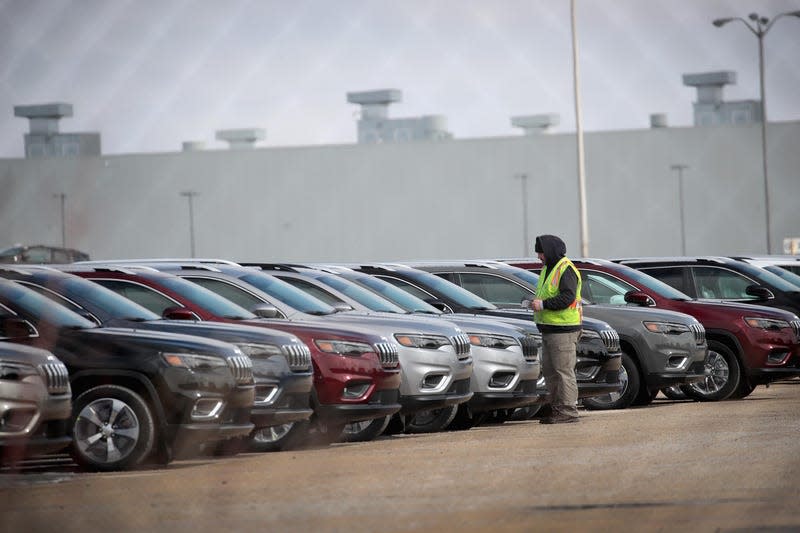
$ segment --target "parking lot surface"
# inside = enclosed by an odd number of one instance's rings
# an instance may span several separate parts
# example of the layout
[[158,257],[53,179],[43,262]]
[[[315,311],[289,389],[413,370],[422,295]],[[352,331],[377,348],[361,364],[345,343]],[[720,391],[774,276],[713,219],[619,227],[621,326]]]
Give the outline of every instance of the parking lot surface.
[[581,423],[549,426],[530,421],[478,427],[468,431],[386,437],[367,443],[338,444],[322,449],[174,462],[168,468],[105,474],[80,473],[67,463],[0,472],[0,505],[3,531],[291,531],[663,531],[800,531],[800,379],[758,388],[745,400],[710,403],[657,399],[651,406],[617,411],[582,411]]

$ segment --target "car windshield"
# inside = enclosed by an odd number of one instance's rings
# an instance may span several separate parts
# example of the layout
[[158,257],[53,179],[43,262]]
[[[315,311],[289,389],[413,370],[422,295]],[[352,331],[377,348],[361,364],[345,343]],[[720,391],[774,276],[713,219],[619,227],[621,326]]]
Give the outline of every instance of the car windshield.
[[351,276],[345,273],[343,277],[350,280],[371,290],[389,300],[406,311],[411,313],[442,314],[442,312],[421,299],[381,279],[371,276],[366,275],[362,276],[357,275]]
[[740,261],[737,265],[741,272],[754,278],[767,287],[786,292],[798,292],[799,288],[792,283],[765,269]]
[[795,290],[800,290],[800,276],[780,266],[776,265],[769,265],[762,267],[766,270],[774,274],[797,287]]
[[335,308],[284,281],[265,273],[259,272],[254,272],[243,275],[240,279],[289,306],[301,312],[314,315],[329,315],[337,312]]
[[404,314],[405,310],[372,291],[339,276],[333,275],[326,275],[316,278],[321,282],[342,293],[373,311],[400,314]]
[[256,315],[234,303],[199,285],[188,280],[175,276],[166,276],[159,279],[159,283],[209,312],[217,316],[237,320],[247,320],[257,318]]
[[409,276],[416,281],[441,294],[460,305],[473,310],[487,310],[498,309],[495,305],[485,299],[481,298],[457,285],[441,278],[433,274],[421,271],[409,271]]
[[98,327],[94,323],[88,320],[32,290],[12,282],[0,284],[0,297],[16,310],[37,320],[42,320],[59,328],[76,329],[86,329]]
[[62,281],[63,292],[65,296],[79,303],[89,302],[115,318],[139,321],[160,320],[159,316],[131,300],[120,295],[109,289],[91,281],[81,278],[75,277],[71,279],[66,279]]

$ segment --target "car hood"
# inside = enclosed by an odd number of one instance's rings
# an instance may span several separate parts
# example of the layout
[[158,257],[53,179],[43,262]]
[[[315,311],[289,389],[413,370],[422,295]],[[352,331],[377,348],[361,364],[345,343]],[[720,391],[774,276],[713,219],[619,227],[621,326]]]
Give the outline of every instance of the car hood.
[[295,336],[286,332],[253,326],[211,322],[197,322],[174,320],[157,320],[141,322],[131,322],[114,320],[107,323],[113,327],[134,329],[138,331],[156,331],[197,336],[235,344],[244,342],[251,343],[280,345],[300,343],[299,339]]

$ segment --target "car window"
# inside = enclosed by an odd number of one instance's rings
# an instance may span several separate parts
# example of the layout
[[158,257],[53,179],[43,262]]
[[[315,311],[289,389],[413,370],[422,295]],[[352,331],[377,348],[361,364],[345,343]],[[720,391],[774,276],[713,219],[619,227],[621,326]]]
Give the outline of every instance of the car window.
[[684,268],[680,267],[649,267],[642,269],[645,273],[686,294],[692,294],[696,292],[686,285],[684,275]]
[[736,272],[724,268],[709,266],[694,266],[692,270],[695,281],[698,299],[746,299],[755,300],[756,298],[746,293],[746,288],[751,285],[756,284],[756,282]]
[[172,299],[153,289],[139,284],[123,280],[103,279],[93,279],[93,281],[104,287],[108,288],[116,293],[129,299],[159,316],[163,316],[165,310],[171,307],[180,306],[180,304]]
[[378,279],[382,279],[387,282],[425,301],[435,297],[431,294],[404,280],[388,276],[375,275]]
[[769,265],[762,268],[770,272],[771,272],[784,280],[796,286],[798,288],[795,290],[800,290],[800,275],[787,269],[786,267],[777,265]]
[[339,304],[345,303],[343,300],[316,285],[305,280],[291,277],[285,277],[277,274],[276,277],[322,301],[329,305],[333,306]]
[[256,306],[264,303],[260,298],[232,284],[222,280],[199,277],[185,277],[189,280],[246,309],[252,309]]
[[23,281],[17,281],[17,282],[34,291],[65,307],[73,312],[80,314],[84,312],[83,308],[74,302],[63,297],[63,296],[41,286]]
[[471,272],[461,272],[459,277],[461,286],[494,304],[503,307],[519,307],[522,300],[531,298],[535,295],[535,290],[528,289],[508,279],[491,274],[486,274]]
[[626,305],[624,296],[628,291],[635,290],[634,287],[620,280],[604,274],[596,272],[581,271],[582,275],[582,296],[595,303],[610,305]]
[[336,313],[336,309],[321,300],[274,276],[259,271],[255,271],[241,276],[240,279],[295,310],[305,313],[322,316]]

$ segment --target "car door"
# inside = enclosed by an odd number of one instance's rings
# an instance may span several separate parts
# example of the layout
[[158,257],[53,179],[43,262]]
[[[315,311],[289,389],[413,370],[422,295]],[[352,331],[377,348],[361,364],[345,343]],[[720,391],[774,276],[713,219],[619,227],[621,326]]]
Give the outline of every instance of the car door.
[[693,266],[691,269],[698,299],[705,300],[733,301],[747,303],[754,303],[758,298],[747,294],[747,287],[760,284],[758,282],[738,272],[721,267],[713,266]]
[[659,280],[693,298],[699,298],[691,275],[690,265],[680,265],[653,267],[645,267],[639,268],[634,265],[634,267]]

